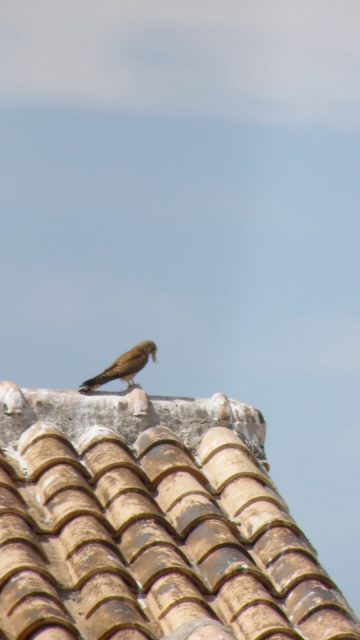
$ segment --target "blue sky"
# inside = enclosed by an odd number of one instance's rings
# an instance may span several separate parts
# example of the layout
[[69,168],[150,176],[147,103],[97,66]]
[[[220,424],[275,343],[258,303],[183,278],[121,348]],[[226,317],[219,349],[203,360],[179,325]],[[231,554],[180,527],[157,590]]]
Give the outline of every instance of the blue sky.
[[159,365],[149,365],[138,379],[149,394],[207,396],[219,391],[262,409],[268,424],[267,449],[273,477],[298,522],[318,550],[322,562],[355,609],[360,612],[358,540],[360,536],[358,451],[360,442],[357,408],[360,364],[359,241],[360,82],[359,4],[351,1],[286,2],[279,0],[221,3],[209,1],[206,16],[200,2],[103,2],[64,2],[56,10],[48,2],[5,1],[0,18],[0,156],[1,254],[2,292],[0,377],[28,387],[74,388],[140,339],[151,338],[159,344]]

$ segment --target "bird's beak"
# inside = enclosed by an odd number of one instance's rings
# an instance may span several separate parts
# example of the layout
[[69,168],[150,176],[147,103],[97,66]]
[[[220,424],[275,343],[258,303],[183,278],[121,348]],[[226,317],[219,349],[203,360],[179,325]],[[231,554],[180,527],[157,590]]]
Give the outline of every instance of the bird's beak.
[[152,355],[153,362],[157,362],[156,352],[152,352],[151,357]]

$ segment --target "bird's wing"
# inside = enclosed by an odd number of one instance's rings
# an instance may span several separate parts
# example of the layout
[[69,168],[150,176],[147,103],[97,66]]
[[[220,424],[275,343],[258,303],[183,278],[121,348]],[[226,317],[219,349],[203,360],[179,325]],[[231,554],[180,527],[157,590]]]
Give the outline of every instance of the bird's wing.
[[109,376],[114,375],[118,377],[122,377],[130,375],[135,374],[143,368],[146,364],[148,360],[148,353],[142,353],[135,354],[130,352],[121,356],[106,369],[103,373],[109,375]]

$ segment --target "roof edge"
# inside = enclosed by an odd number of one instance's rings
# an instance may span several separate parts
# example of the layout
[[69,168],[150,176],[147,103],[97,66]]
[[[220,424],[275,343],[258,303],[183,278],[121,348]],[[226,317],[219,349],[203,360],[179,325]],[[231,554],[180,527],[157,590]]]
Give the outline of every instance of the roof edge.
[[80,441],[91,427],[98,427],[110,429],[120,436],[127,445],[132,446],[140,433],[150,427],[160,425],[168,427],[178,435],[186,446],[195,451],[205,431],[215,426],[224,426],[233,430],[246,444],[259,460],[265,460],[264,449],[266,426],[262,413],[252,406],[230,398],[222,393],[216,393],[210,398],[156,396],[148,396],[141,387],[134,387],[128,392],[96,392],[85,395],[76,390],[20,388],[15,382],[3,381],[0,385],[0,446],[13,446],[28,427],[38,422],[44,422],[57,427],[75,443]]

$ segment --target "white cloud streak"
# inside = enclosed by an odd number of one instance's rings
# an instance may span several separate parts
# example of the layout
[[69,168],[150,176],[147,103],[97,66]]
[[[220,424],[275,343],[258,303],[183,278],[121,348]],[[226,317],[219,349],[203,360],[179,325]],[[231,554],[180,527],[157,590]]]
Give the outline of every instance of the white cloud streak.
[[63,103],[92,108],[122,109],[140,113],[179,114],[196,114],[280,122],[321,122],[356,125],[360,122],[360,40],[358,36],[360,5],[357,0],[244,0],[232,1],[166,0],[106,0],[100,4],[94,0],[64,0],[60,3],[50,3],[46,0],[3,0],[0,9],[0,100],[4,102]]

